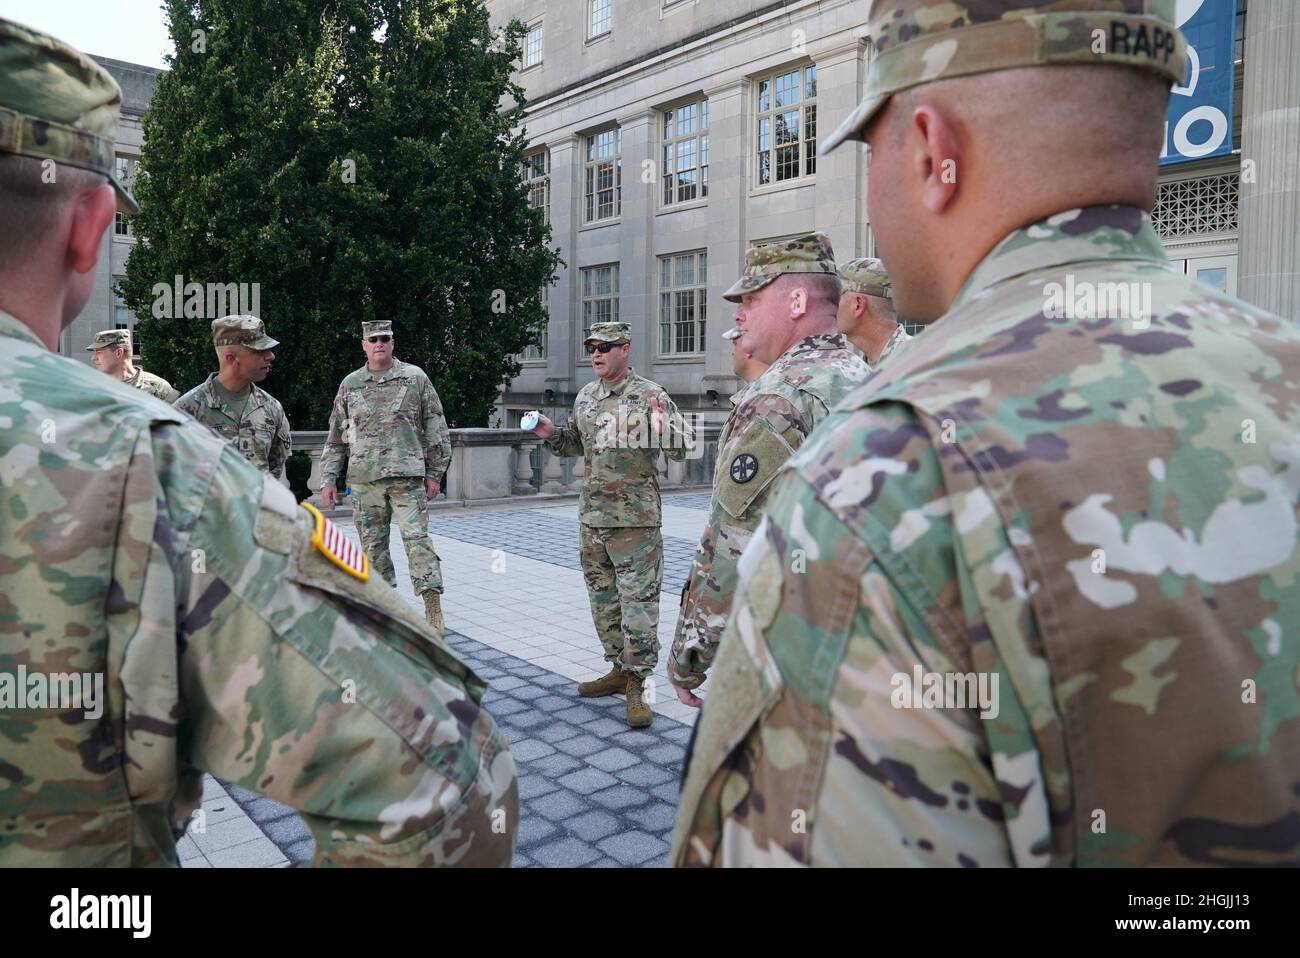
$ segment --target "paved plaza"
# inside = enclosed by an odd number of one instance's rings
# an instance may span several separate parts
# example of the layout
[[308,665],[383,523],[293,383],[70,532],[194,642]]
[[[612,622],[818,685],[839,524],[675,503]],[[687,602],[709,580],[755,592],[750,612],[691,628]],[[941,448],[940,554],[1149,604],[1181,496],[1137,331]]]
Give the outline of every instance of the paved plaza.
[[[646,697],[656,713],[652,728],[633,731],[626,726],[624,696],[582,699],[575,684],[608,672],[593,625],[578,559],[577,502],[548,500],[489,509],[443,509],[433,512],[430,528],[442,563],[446,589],[443,602],[450,646],[490,685],[484,704],[506,733],[518,768],[521,810],[515,865],[527,867],[662,867],[669,846],[685,750],[697,711],[680,703],[666,679],[665,663],[676,625],[679,592],[707,517],[708,493],[692,492],[664,496],[663,523],[665,570],[660,616],[660,659],[655,678],[646,682]],[[284,805],[205,777],[203,833],[194,828],[177,844],[183,867],[283,867],[310,863],[315,845],[298,815]],[[391,537],[400,594],[416,607],[396,526]],[[351,521],[340,517],[337,522],[355,539]]]

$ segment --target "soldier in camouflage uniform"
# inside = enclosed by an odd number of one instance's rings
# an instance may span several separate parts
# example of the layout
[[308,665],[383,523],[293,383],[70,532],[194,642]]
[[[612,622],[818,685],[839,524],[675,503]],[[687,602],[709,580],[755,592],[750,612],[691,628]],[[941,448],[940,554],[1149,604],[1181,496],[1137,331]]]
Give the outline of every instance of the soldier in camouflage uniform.
[[685,460],[695,439],[663,387],[642,377],[629,366],[630,326],[622,322],[594,323],[585,344],[598,378],[580,389],[569,425],[558,429],[543,415],[534,429],[554,456],[583,456],[584,470],[579,508],[581,565],[588,590],[595,628],[612,671],[605,676],[579,685],[579,694],[589,697],[626,693],[628,726],[650,726],[653,714],[643,695],[644,680],[656,669],[659,646],[657,633],[663,565],[658,465],[661,451],[673,460]]
[[1300,576],[1296,512],[1300,489],[1300,328],[1171,269],[1150,218],[1169,85],[1183,81],[1187,47],[1174,26],[1174,4],[1108,0],[953,2],[881,0],[873,5],[867,99],[824,146],[864,138],[872,150],[868,209],[902,314],[939,323],[842,403],[794,458],[750,550],[715,670],[719,688],[702,717],[682,796],[672,857],[679,864],[1183,865],[1296,863],[1300,713],[1297,679]]
[[[135,202],[111,177],[120,91],[103,67],[51,37],[0,18],[0,117],[21,118],[21,137],[0,136],[0,205],[6,217],[0,256],[0,530],[0,866],[176,866],[175,838],[201,803],[201,771],[295,807],[314,835],[320,865],[508,865],[518,813],[513,763],[501,733],[480,705],[485,686],[367,569],[355,546],[345,549],[324,517],[298,506],[290,493],[189,417],[137,392],[119,389],[84,364],[53,353],[62,328],[85,306],[103,234],[115,217],[114,187],[128,210]],[[13,700],[18,678],[59,693],[57,701]],[[43,180],[44,160],[57,162],[57,181]],[[36,228],[45,229],[40,246],[23,248]]]
[[840,291],[831,246],[825,234],[815,233],[793,240],[748,249],[745,273],[723,296],[741,304],[734,317],[742,335],[733,342],[733,350],[770,365],[743,391],[718,440],[718,462],[709,518],[696,551],[684,594],[667,673],[680,701],[697,707],[702,701],[692,692],[704,682],[731,608],[738,563],[766,504],[774,475],[834,405],[870,372],[834,324]]
[[883,264],[878,258],[864,257],[843,263],[838,270],[843,290],[837,315],[837,327],[863,355],[873,371],[886,361],[898,348],[912,338],[898,321],[893,304],[892,286]]
[[280,402],[257,385],[269,375],[278,341],[268,336],[261,320],[253,316],[231,316],[213,320],[211,326],[220,369],[174,403],[177,408],[192,416],[231,443],[255,466],[278,478],[291,450],[291,433],[289,423]]
[[362,344],[368,363],[342,381],[334,403],[322,459],[322,501],[328,509],[338,501],[338,484],[345,471],[352,491],[354,522],[371,562],[391,586],[397,582],[389,548],[391,523],[396,520],[403,538],[414,592],[423,598],[427,619],[441,635],[445,630],[440,601],[443,585],[440,561],[429,535],[428,502],[439,494],[441,480],[451,461],[450,435],[437,392],[422,368],[395,359],[392,325],[388,320],[362,323]]
[[128,329],[113,329],[98,332],[86,350],[92,352],[92,364],[101,371],[133,388],[139,389],[165,402],[173,402],[179,394],[165,379],[149,373],[134,363],[132,335]]

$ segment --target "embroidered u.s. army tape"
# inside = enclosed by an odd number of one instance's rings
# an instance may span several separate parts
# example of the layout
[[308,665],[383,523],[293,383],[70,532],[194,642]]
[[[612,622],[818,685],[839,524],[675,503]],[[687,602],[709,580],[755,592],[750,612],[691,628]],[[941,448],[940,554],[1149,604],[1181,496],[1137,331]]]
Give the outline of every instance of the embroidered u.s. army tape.
[[368,580],[370,573],[368,560],[363,550],[349,539],[333,522],[328,519],[317,509],[307,502],[300,503],[314,518],[315,526],[311,540],[312,544],[326,559],[339,568],[363,582]]

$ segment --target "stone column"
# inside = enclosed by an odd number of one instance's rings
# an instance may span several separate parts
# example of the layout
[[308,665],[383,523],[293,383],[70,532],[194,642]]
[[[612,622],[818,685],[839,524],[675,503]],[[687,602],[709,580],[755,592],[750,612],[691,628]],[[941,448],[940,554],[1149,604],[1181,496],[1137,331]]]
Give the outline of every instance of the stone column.
[[536,447],[534,443],[522,443],[514,446],[514,481],[511,494],[517,496],[534,494],[538,491],[532,486],[533,470],[530,452]]
[[709,214],[711,226],[708,248],[708,331],[702,391],[713,390],[718,393],[718,414],[727,407],[727,399],[740,384],[733,371],[728,343],[720,338],[720,333],[731,327],[736,305],[722,298],[722,293],[733,284],[742,272],[748,238],[746,234],[746,210],[752,175],[752,148],[754,140],[750,106],[752,96],[750,82],[743,78],[704,90],[709,102],[710,124],[710,181]]
[[1253,165],[1253,177],[1243,176],[1239,201],[1240,224],[1238,292],[1243,300],[1294,321],[1300,319],[1300,58],[1300,4],[1292,0],[1251,0],[1246,19],[1242,124],[1242,162],[1247,171]]
[[541,492],[549,494],[557,494],[565,491],[563,462],[561,458],[556,456],[543,446],[539,446],[539,455],[543,455],[543,481]]
[[[548,310],[549,314],[546,385],[558,394],[572,391],[574,342],[578,273],[574,257],[581,199],[582,152],[580,137],[567,136],[550,144],[551,173],[550,177],[552,245],[569,265],[558,270],[556,285],[548,289]],[[548,407],[544,411],[554,420],[554,412]]]
[[[824,157],[818,157],[815,192],[817,228],[829,236],[839,263],[866,254],[866,147],[850,142]],[[860,102],[865,81],[865,40],[854,37],[846,44],[839,35],[835,46],[813,50],[817,65],[817,132],[820,141],[829,136]]]
[[684,484],[686,475],[686,461],[668,460],[666,473],[667,485],[671,487],[676,487]]
[[621,210],[619,232],[619,318],[630,324],[632,337],[631,364],[644,375],[649,375],[655,353],[654,337],[657,326],[652,320],[650,301],[655,264],[651,242],[655,190],[659,180],[659,162],[652,152],[655,111],[642,109],[618,118],[622,147]]

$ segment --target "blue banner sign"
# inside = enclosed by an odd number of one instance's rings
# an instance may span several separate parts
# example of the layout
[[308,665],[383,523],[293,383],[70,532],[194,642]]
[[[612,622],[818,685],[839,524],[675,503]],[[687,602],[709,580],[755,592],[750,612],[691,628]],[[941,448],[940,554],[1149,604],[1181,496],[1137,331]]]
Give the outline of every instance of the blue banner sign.
[[1233,60],[1237,0],[1178,0],[1176,7],[1178,25],[1188,41],[1189,67],[1184,83],[1173,88],[1165,125],[1165,134],[1160,163],[1166,165],[1231,153],[1232,147],[1234,68]]

